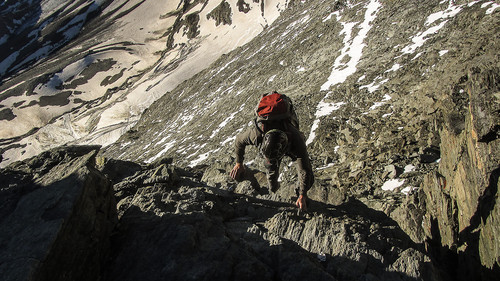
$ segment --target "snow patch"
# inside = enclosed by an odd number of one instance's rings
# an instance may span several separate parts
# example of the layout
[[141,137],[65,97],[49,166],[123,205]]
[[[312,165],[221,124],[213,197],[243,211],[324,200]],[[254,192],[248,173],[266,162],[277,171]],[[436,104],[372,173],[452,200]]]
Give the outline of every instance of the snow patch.
[[396,63],[396,64],[393,65],[392,68],[384,72],[386,73],[399,70],[401,67],[401,65]]
[[[321,90],[325,91],[329,89],[333,86],[343,82],[351,75],[356,72],[358,63],[362,56],[362,51],[365,45],[363,42],[371,28],[371,23],[376,17],[377,13],[381,6],[380,2],[373,0],[367,5],[364,20],[361,24],[355,22],[351,23],[347,23],[341,22],[343,29],[339,35],[345,34],[344,41],[344,46],[339,57],[337,57],[332,68],[332,72],[326,82],[321,86]],[[314,121],[306,144],[311,144],[315,137],[315,131],[319,126],[319,118],[322,116],[328,115],[339,107],[334,104],[325,101],[328,99],[329,93],[325,95],[318,105],[316,115],[316,120]],[[351,39],[352,31],[359,24],[360,29],[355,37]],[[331,16],[336,15],[339,22],[339,15],[333,12]],[[351,58],[346,62],[344,62],[346,58]]]
[[309,136],[306,142],[306,145],[310,145],[308,144],[312,143],[315,138],[316,134],[315,135],[315,131],[319,126],[320,119],[316,119],[313,123]]
[[389,95],[385,94],[383,100],[380,102],[375,102],[374,105],[372,105],[369,109],[369,110],[373,110],[383,105],[388,101],[392,99],[391,98]]
[[236,136],[232,136],[234,137],[231,137],[227,139],[221,143],[221,146],[224,146],[228,144],[229,143],[233,142],[236,138]]
[[314,121],[308,138],[305,145],[309,145],[314,139],[316,135],[315,134],[315,130],[319,127],[320,117],[327,116],[331,114],[334,111],[338,110],[341,106],[345,104],[345,102],[340,102],[336,103],[326,102],[324,100],[320,101],[317,107],[317,111],[315,115],[317,119]]
[[[371,83],[372,84],[365,85],[360,87],[360,89],[367,88],[367,89],[370,93],[374,93],[379,87],[388,81],[389,81],[389,79],[385,79],[381,81],[378,82],[377,79],[376,80]],[[381,77],[376,77],[379,78]]]
[[[351,40],[352,31],[354,27],[358,25],[358,23],[342,23],[343,27],[344,27],[340,34],[345,34],[344,41],[344,47],[341,51],[341,55],[336,59],[330,75],[327,82],[326,82],[321,86],[321,90],[328,90],[330,87],[343,82],[352,74],[356,72],[358,63],[361,58],[363,49],[365,45],[363,42],[371,28],[371,23],[376,17],[376,15],[381,6],[380,2],[373,0],[367,5],[364,22],[360,24],[360,29],[357,35]],[[342,62],[348,57],[350,58],[347,63]]]
[[23,65],[29,62],[34,60],[38,60],[42,58],[47,56],[54,48],[54,46],[52,45],[48,45],[38,49],[33,53],[25,59],[20,63],[16,65],[17,66],[12,69],[17,69],[21,67]]
[[392,191],[399,187],[403,185],[405,181],[404,179],[392,179],[387,181],[381,186],[382,190],[388,191]]
[[437,12],[430,15],[427,18],[425,25],[430,25],[440,20],[447,19],[454,16],[459,13],[462,9],[462,7],[460,6],[454,5],[450,5],[447,10]]
[[414,165],[410,164],[406,166],[405,165],[404,172],[404,173],[408,173],[416,170],[416,167]]
[[324,19],[323,20],[322,22],[325,22],[329,20],[334,16],[336,16],[336,17],[338,21],[340,17],[340,13],[341,12],[337,11],[335,12],[334,12],[330,14]]
[[[404,54],[411,54],[415,52],[415,50],[424,45],[427,40],[430,39],[430,35],[435,34],[442,28],[443,28],[450,18],[455,16],[462,10],[463,6],[451,5],[448,9],[434,13],[428,16],[425,25],[430,27],[426,30],[419,33],[411,39],[412,44],[403,48],[401,52]],[[433,24],[438,23],[437,26]]]
[[198,158],[192,161],[188,164],[189,167],[193,167],[198,165],[202,162],[207,159],[210,154],[210,152],[206,152],[206,153],[199,155]]
[[5,36],[4,34],[1,38],[0,36],[0,45],[1,45],[7,42],[7,41],[9,37],[9,36],[5,34]]
[[407,195],[413,192],[413,191],[418,189],[418,188],[410,186],[408,186],[404,188],[401,191],[401,193],[405,194],[406,195]]
[[91,56],[88,56],[78,61],[67,66],[61,71],[55,74],[45,85],[39,84],[36,88],[36,93],[39,94],[48,95],[53,94],[60,91],[56,87],[60,86],[65,82],[71,79],[78,78],[78,75],[86,68],[95,61],[95,58]]
[[498,4],[492,1],[493,2],[483,3],[481,7],[482,8],[484,8],[488,6],[489,5],[491,5],[491,7],[487,9],[485,13],[488,15],[488,14],[492,14],[497,8],[500,8],[500,4]]
[[315,170],[322,170],[327,169],[334,166],[334,163],[329,163],[328,165],[320,167],[319,167]]
[[326,102],[323,100],[318,104],[317,109],[317,111],[315,115],[316,117],[317,118],[330,115],[332,112],[338,110],[341,106],[347,104],[344,102],[338,102],[336,103]]
[[132,142],[129,141],[129,142],[122,143],[120,146],[122,147],[120,148],[123,148],[131,144]]
[[176,145],[177,142],[175,140],[171,140],[173,141],[167,143],[164,145],[164,149],[162,150],[154,156],[144,162],[148,163],[151,163],[163,155],[169,150]]
[[0,63],[0,76],[3,76],[14,62],[17,58],[19,54],[19,52],[15,52],[11,54],[5,59],[1,62]]
[[214,74],[216,75],[219,74],[221,72],[225,69],[231,64],[239,59],[239,57],[235,57],[235,58],[226,64],[217,71],[218,72]]
[[442,56],[449,52],[448,50],[443,50],[439,52],[439,55]]
[[211,138],[212,138],[223,128],[240,112],[244,109],[245,104],[242,104],[239,109],[235,112],[233,113],[229,116],[222,122],[221,123],[217,128],[218,129],[215,129],[210,137]]

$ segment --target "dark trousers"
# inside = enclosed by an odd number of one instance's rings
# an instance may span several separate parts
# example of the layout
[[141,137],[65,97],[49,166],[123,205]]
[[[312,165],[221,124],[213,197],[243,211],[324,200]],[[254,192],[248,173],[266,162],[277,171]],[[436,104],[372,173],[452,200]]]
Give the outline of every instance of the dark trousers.
[[[308,159],[297,158],[295,159],[292,158],[292,160],[296,169],[298,178],[296,184],[294,188],[297,194],[298,195],[303,193],[305,195],[308,189],[312,186],[314,182],[314,178],[312,174],[307,172],[312,170],[311,165]],[[273,160],[265,159],[265,164],[268,186],[270,192],[276,192],[279,188],[279,181],[278,183],[279,174],[280,160]]]
[[268,184],[269,191],[271,192],[275,192],[279,189],[279,185],[278,181],[279,175],[280,160],[273,160],[265,159],[265,165]]

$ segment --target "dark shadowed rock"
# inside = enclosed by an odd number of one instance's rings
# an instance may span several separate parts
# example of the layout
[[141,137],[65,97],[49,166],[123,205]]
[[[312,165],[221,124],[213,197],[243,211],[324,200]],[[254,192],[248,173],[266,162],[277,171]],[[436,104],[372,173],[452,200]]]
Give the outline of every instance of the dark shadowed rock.
[[2,203],[0,210],[0,275],[4,281],[35,280],[97,280],[109,252],[109,236],[116,221],[116,206],[110,183],[103,175],[94,168],[94,159],[99,147],[67,147],[49,151],[23,162],[17,162],[0,171],[0,195]]
[[222,1],[216,8],[209,13],[207,15],[207,19],[211,19],[215,20],[216,27],[217,26],[221,24],[230,25],[231,25],[232,21],[231,14],[231,7],[229,3],[225,1]]
[[[202,181],[192,172],[163,163],[149,166],[113,186],[121,199],[118,205],[120,217],[119,227],[112,239],[112,258],[103,280],[245,280],[440,280],[439,274],[421,247],[413,242],[387,215],[369,208],[358,200],[349,200],[337,206],[310,200],[310,211],[298,214],[292,201],[277,194],[268,194],[267,190],[258,192],[262,187],[248,180],[241,181],[234,190],[216,183],[228,173],[217,164],[215,169],[207,168]],[[179,177],[174,181],[149,181],[153,171],[166,170],[175,171]],[[125,197],[121,190],[125,183],[131,191]]]

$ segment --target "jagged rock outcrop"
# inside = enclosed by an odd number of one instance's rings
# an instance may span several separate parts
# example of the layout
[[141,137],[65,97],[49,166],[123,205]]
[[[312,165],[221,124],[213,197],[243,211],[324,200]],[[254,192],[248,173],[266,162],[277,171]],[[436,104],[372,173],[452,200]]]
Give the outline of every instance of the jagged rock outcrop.
[[32,280],[97,280],[103,268],[110,249],[110,235],[116,222],[116,205],[110,181],[95,168],[94,161],[98,147],[70,147],[52,150],[23,162],[18,162],[0,171],[0,196],[2,204],[0,211],[0,274],[2,280],[9,281]]
[[[456,118],[448,117],[440,131],[441,147],[441,160],[438,171],[427,175],[422,186],[425,194],[426,214],[424,229],[428,231],[427,235],[437,241],[443,248],[439,253],[445,255],[441,258],[451,259],[445,252],[450,251],[457,255],[454,263],[458,266],[460,275],[470,279],[482,275],[483,280],[492,280],[498,277],[500,250],[500,243],[497,238],[500,233],[499,198],[498,190],[500,171],[500,142],[499,138],[500,110],[500,99],[498,95],[500,88],[499,69],[487,70],[476,68],[469,71],[467,78],[468,86],[466,91],[449,95],[444,113],[459,114]],[[452,110],[456,106],[461,110]]]
[[[168,158],[149,165],[129,176],[123,175],[114,186],[118,198],[119,226],[113,238],[113,255],[102,280],[216,280],[441,280],[440,274],[424,251],[422,245],[417,245],[384,213],[371,210],[358,200],[348,200],[339,207],[311,200],[309,213],[298,213],[291,201],[281,199],[275,194],[271,194],[256,181],[246,180],[239,184],[227,180],[225,171],[215,167],[204,169],[182,169],[172,166]],[[253,171],[247,178],[259,177],[259,171]],[[117,163],[111,160],[102,167],[111,167]],[[136,165],[130,161],[129,166]]]
[[[1,227],[2,255],[1,270],[4,280],[166,280],[197,280],[201,279],[234,280],[363,280],[441,280],[441,274],[421,245],[416,244],[383,212],[375,212],[355,198],[337,206],[310,200],[310,212],[298,212],[291,202],[270,193],[256,181],[246,180],[239,184],[222,179],[224,174],[212,169],[183,169],[173,166],[170,159],[163,159],[145,167],[136,163],[96,157],[97,147],[63,147],[2,169],[0,175],[3,182],[1,197],[3,201]],[[257,178],[261,172],[253,171],[246,178]],[[114,197],[110,186],[113,181]]]
[[[1,269],[7,280],[66,280],[70,277],[74,280],[165,280],[192,280],[207,279],[230,280],[426,280],[447,280],[453,278],[453,272],[433,251],[437,249],[427,243],[415,243],[399,224],[384,212],[374,210],[361,201],[346,195],[334,205],[313,199],[309,201],[309,212],[298,212],[293,203],[293,189],[283,185],[276,194],[270,193],[265,186],[264,173],[250,168],[241,183],[232,182],[227,175],[230,165],[222,163],[198,168],[182,169],[174,166],[171,159],[161,159],[147,166],[125,161],[96,157],[96,147],[71,147],[50,151],[28,161],[16,163],[1,171],[2,180],[7,183],[2,189],[2,200],[8,203],[2,208],[2,239],[5,251]],[[444,213],[434,212],[431,220],[440,222]],[[38,253],[39,261],[22,260],[23,254],[33,258]],[[495,231],[495,223],[482,227],[488,231]],[[116,228],[111,232],[116,213],[118,217]],[[111,180],[117,204],[111,196]],[[468,272],[469,276],[482,276],[472,272]],[[494,221],[495,213],[488,218]],[[477,270],[472,264],[469,269]]]
[[225,1],[222,1],[216,8],[209,13],[207,15],[207,19],[214,19],[217,27],[220,24],[225,24],[230,25],[232,24],[231,13],[231,7],[229,3]]

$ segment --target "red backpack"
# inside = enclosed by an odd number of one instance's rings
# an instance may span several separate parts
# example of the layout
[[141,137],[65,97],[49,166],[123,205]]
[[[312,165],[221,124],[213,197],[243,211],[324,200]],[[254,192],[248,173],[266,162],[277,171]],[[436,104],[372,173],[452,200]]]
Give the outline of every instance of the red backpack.
[[276,129],[287,130],[287,124],[291,124],[297,128],[299,127],[298,120],[291,101],[287,96],[274,91],[274,92],[262,95],[255,112],[256,114],[256,122],[257,126],[261,131],[265,132],[271,129]]

